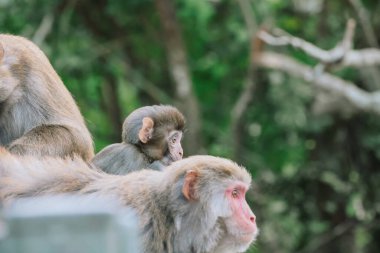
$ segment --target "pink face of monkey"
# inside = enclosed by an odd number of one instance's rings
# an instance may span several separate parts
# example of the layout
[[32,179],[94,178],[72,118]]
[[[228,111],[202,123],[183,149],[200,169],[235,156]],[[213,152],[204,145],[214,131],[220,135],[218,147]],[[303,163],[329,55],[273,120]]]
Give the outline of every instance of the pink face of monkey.
[[[232,169],[226,169],[222,167],[218,170],[212,171],[215,173],[210,173],[200,172],[196,169],[187,171],[184,180],[182,190],[183,195],[187,200],[196,204],[200,201],[203,205],[207,203],[204,207],[208,212],[208,220],[209,224],[219,224],[219,239],[212,252],[219,253],[244,252],[248,249],[251,243],[256,239],[259,230],[256,224],[256,218],[246,201],[245,196],[250,184],[250,179],[248,174],[239,168],[232,168],[237,165],[231,164]],[[227,175],[231,176],[235,174],[242,178],[241,180],[233,180],[224,177]],[[218,163],[213,166],[218,167]]]
[[239,243],[239,252],[246,250],[249,246],[256,238],[258,234],[258,229],[256,223],[256,217],[250,208],[247,202],[246,203],[245,195],[248,188],[246,185],[240,182],[232,183],[225,191],[225,196],[230,206],[232,212],[231,216],[225,219],[226,226],[230,236],[234,237],[234,241]]
[[168,145],[168,150],[171,161],[177,161],[182,159],[183,155],[183,149],[181,145],[182,136],[182,132],[177,130],[174,130],[169,133],[167,141]]

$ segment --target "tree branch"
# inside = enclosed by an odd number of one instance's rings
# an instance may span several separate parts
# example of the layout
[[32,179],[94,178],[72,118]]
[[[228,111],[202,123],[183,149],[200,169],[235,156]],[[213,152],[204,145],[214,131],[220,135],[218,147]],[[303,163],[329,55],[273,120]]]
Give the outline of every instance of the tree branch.
[[364,67],[369,66],[380,65],[380,50],[375,48],[370,48],[366,49],[358,50],[353,50],[347,53],[342,62],[339,66],[346,67]]
[[367,11],[360,0],[349,0],[353,7],[357,13],[360,22],[364,32],[367,41],[371,47],[375,47],[378,48],[379,46],[374,30],[371,24],[369,15]]
[[340,67],[360,67],[371,66],[380,64],[380,50],[376,48],[370,48],[359,50],[352,50],[352,43],[354,32],[355,22],[349,19],[346,29],[344,37],[341,42],[337,44],[337,46],[330,50],[323,50],[311,43],[297,37],[289,35],[285,35],[277,37],[263,30],[258,33],[258,37],[266,43],[273,46],[291,46],[294,48],[302,50],[308,55],[325,64],[334,64]]
[[128,72],[132,73],[133,78],[131,78],[132,82],[132,86],[133,85],[137,88],[142,90],[149,96],[158,103],[164,104],[168,104],[172,103],[173,99],[173,98],[169,96],[166,92],[161,89],[156,85],[149,80],[147,79],[137,71],[134,70],[130,68],[129,67]]
[[[377,41],[376,35],[370,21],[370,16],[368,12],[365,8],[360,0],[349,0],[349,1],[353,7],[357,14],[359,21],[364,32],[365,38],[369,46],[376,48],[379,48],[379,44]],[[380,73],[378,68],[373,66],[368,68],[362,69],[361,73],[363,78],[368,80],[368,81],[372,87],[378,89],[380,86]]]
[[74,0],[62,0],[51,10],[45,14],[39,26],[35,32],[32,39],[33,42],[40,46],[49,34],[50,33],[55,20],[55,19],[59,19],[59,18],[64,10],[69,6],[75,4]]
[[250,36],[254,35],[257,31],[258,30],[256,21],[252,11],[252,8],[250,2],[246,0],[237,0],[238,3],[241,11],[243,15],[248,32]]
[[47,36],[51,31],[52,26],[54,22],[54,18],[53,13],[49,12],[43,18],[32,39],[33,42],[39,46],[41,46],[41,45]]
[[355,28],[356,24],[354,20],[351,19],[347,22],[345,34],[341,42],[336,45],[333,49],[329,50],[324,50],[317,47],[311,43],[296,37],[289,35],[277,37],[273,36],[265,31],[261,30],[257,36],[266,43],[270,45],[277,46],[285,46],[289,45],[297,49],[299,49],[321,62],[325,64],[331,64],[336,63],[341,61],[347,53],[352,47],[352,42]]
[[320,73],[316,76],[314,69],[308,66],[298,62],[287,56],[281,54],[269,52],[265,52],[260,54],[256,61],[259,66],[283,71],[295,77],[300,78],[307,82],[310,82],[317,87],[334,94],[342,97],[354,108],[359,111],[380,115],[380,92],[376,92],[370,93],[357,87],[355,84],[341,79],[328,73]]
[[231,112],[231,127],[232,139],[231,137],[234,159],[239,160],[240,151],[242,135],[242,118],[253,98],[254,92],[256,88],[255,75],[255,64],[253,60],[253,54],[256,54],[257,48],[255,45],[258,39],[256,38],[257,26],[255,18],[253,15],[251,4],[246,0],[237,0],[246,25],[247,31],[251,39],[250,44],[249,52],[252,54],[249,58],[249,63],[246,76],[243,84],[243,88],[238,98],[235,103]]

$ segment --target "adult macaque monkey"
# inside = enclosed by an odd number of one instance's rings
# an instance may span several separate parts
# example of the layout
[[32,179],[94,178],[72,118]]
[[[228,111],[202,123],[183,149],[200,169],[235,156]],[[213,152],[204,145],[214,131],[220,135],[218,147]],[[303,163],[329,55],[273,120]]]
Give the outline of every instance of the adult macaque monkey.
[[40,156],[57,156],[61,157],[78,155],[88,162],[93,156],[93,149],[91,136],[86,126],[78,108],[70,94],[42,51],[30,41],[22,37],[0,34],[0,146],[4,146],[11,152],[17,154],[30,154]]
[[97,154],[92,161],[97,167],[110,174],[126,174],[129,172],[146,168],[161,170],[175,161],[182,159],[183,153],[181,142],[185,120],[183,115],[174,107],[166,105],[155,105],[142,107],[132,112],[125,120],[123,124],[122,137],[122,143],[112,144],[106,147]]
[[98,196],[109,197],[120,200],[122,205],[133,208],[139,217],[139,224],[143,253],[229,253],[244,252],[255,239],[258,233],[255,216],[245,200],[245,194],[251,184],[251,178],[247,171],[230,160],[209,156],[194,156],[178,161],[167,167],[164,171],[146,170],[137,171],[126,175],[112,175],[99,171],[90,169],[85,163],[79,160],[65,160],[47,157],[42,160],[34,157],[19,157],[9,154],[4,150],[0,150],[0,199],[6,204],[14,198],[63,193],[71,193],[94,197]]

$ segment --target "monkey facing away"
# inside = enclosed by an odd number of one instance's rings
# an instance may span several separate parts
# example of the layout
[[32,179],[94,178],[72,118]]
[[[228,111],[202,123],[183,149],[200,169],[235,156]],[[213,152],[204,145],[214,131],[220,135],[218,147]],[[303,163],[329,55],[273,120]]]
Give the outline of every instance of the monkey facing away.
[[29,156],[21,157],[9,154],[4,148],[0,153],[0,199],[6,204],[19,197],[65,193],[70,193],[92,197],[99,196],[119,199],[122,205],[134,209],[139,217],[139,227],[143,253],[229,253],[244,252],[256,238],[258,233],[255,216],[245,200],[245,194],[249,187],[251,178],[247,171],[230,160],[209,156],[193,156],[173,163],[163,171],[147,170],[138,171],[124,175],[112,175],[99,171],[90,169],[84,162],[78,159],[72,160],[66,160],[50,157],[39,159]]
[[112,144],[106,147],[97,154],[92,161],[95,166],[111,174],[125,174],[129,172],[146,168],[161,170],[175,161],[182,159],[183,153],[181,142],[185,121],[184,117],[175,107],[167,105],[156,105],[142,107],[132,112],[125,120],[123,124],[122,137],[122,143]]
[[0,34],[0,146],[4,146],[11,152],[17,154],[29,154],[41,156],[47,155],[63,157],[77,154],[87,161],[93,157],[93,149],[91,136],[86,126],[79,110],[72,97],[42,51],[30,41],[22,37]]

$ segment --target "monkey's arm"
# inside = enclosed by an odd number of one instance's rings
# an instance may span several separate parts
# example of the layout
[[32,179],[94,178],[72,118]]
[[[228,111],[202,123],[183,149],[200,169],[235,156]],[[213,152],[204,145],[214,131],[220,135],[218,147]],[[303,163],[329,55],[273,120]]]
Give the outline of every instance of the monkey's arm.
[[80,132],[68,126],[58,125],[42,125],[32,129],[21,137],[15,140],[9,144],[8,148],[11,153],[22,155],[38,155],[44,154],[50,156],[58,156],[62,157],[71,156],[78,154],[86,159],[90,159],[92,154],[92,150],[87,152],[84,151],[87,144],[81,136]]

